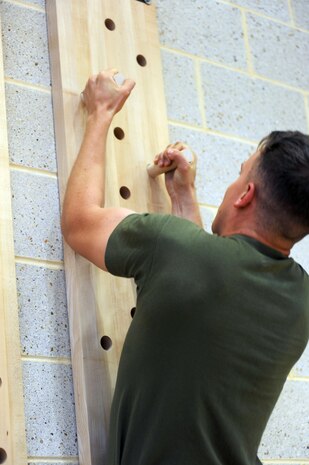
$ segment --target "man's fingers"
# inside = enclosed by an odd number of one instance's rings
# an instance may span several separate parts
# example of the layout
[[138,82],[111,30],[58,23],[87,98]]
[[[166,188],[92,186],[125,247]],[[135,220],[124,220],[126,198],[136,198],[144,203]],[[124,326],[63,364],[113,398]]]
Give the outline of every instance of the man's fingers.
[[165,166],[169,166],[172,162],[169,158],[166,153],[166,151],[164,151],[154,157],[154,159],[153,163],[161,167]]
[[180,150],[173,149],[169,149],[167,150],[167,154],[170,158],[175,159],[175,157],[179,157],[185,160],[189,163],[192,164],[195,160],[196,157],[195,156],[194,152],[186,146],[184,146],[186,147]]
[[176,149],[168,149],[166,153],[168,157],[172,160],[179,160],[177,161],[184,159],[186,162],[186,160],[183,154],[180,150]]
[[109,69],[103,70],[98,74],[96,76],[96,81],[98,82],[103,79],[107,78],[111,78],[113,79],[115,75],[119,73],[117,68],[111,68]]
[[153,162],[154,164],[158,164],[159,159],[160,155],[159,153],[158,155],[156,155]]
[[136,84],[134,80],[130,79],[126,79],[123,84],[122,87],[124,89],[130,93],[131,93],[131,92],[135,86]]
[[184,161],[184,163],[182,167],[186,167],[187,165],[187,160],[182,151],[186,146],[179,142],[174,143],[176,144],[169,144],[163,152],[157,155],[154,159],[154,164],[155,164],[161,167],[167,167],[171,165],[174,161],[176,161],[178,165]]
[[186,146],[186,145],[181,142],[175,142],[177,143],[173,144],[173,148],[178,149],[176,150],[181,151],[188,146]]
[[191,166],[193,159],[193,158],[185,156],[183,152],[175,149],[168,149],[167,151],[167,155],[171,161],[176,163],[177,167],[180,171],[188,171],[188,170]]
[[164,168],[176,163],[177,168],[181,170],[187,171],[189,167],[193,167],[195,164],[195,155],[187,145],[181,142],[177,142],[168,145],[163,152],[155,156],[154,160],[154,164]]
[[119,87],[123,87],[128,90],[131,91],[135,85],[135,82],[131,79],[125,79],[125,77],[119,72],[117,68],[112,68],[105,70],[101,71],[98,75],[92,77],[92,80],[95,80],[95,82],[99,83],[104,80],[109,78],[113,80]]

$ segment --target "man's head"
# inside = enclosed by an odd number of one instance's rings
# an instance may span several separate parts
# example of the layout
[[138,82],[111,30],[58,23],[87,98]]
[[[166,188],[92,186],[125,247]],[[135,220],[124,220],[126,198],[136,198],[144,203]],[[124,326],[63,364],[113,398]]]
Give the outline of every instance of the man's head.
[[297,241],[309,232],[309,136],[296,131],[274,131],[261,141],[258,147],[260,154],[256,169],[256,176],[258,212],[260,220],[269,228],[289,239]]
[[213,224],[213,231],[219,234],[228,227],[227,221],[237,222],[242,223],[253,216],[256,230],[270,236],[277,236],[291,241],[296,242],[309,233],[309,137],[297,131],[274,131],[262,140],[258,146],[257,150],[243,165],[239,178],[228,188]]

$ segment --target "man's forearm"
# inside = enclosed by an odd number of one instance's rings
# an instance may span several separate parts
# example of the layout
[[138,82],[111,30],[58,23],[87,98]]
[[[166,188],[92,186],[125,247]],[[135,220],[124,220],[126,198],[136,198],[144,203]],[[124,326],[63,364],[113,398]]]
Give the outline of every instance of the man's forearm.
[[101,112],[97,112],[88,116],[85,134],[80,150],[72,170],[68,183],[63,208],[63,230],[79,221],[79,217],[94,206],[102,207],[104,203],[105,165],[105,157],[107,133],[111,122],[111,118],[108,114]]
[[195,188],[191,187],[190,189],[183,193],[171,198],[172,204],[172,213],[173,215],[187,219],[193,222],[202,227],[203,227],[203,222],[200,214],[200,210],[197,201],[196,197]]
[[[203,224],[196,196],[195,184],[196,164],[196,156],[192,150],[188,148],[189,147],[180,141],[170,145],[162,152],[155,157],[154,164],[160,168],[165,170],[165,182],[167,190],[171,200],[172,209],[171,213],[176,216],[187,219],[202,227]],[[184,150],[190,153],[190,161],[184,154]],[[172,166],[177,168],[170,170],[165,169]]]

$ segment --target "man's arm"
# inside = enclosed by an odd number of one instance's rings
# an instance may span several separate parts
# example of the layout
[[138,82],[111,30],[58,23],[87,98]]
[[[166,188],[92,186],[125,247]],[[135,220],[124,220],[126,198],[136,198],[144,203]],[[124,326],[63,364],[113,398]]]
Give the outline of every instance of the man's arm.
[[195,160],[191,165],[183,155],[181,151],[187,148],[187,146],[180,142],[176,143],[168,146],[165,151],[155,157],[154,163],[161,167],[167,167],[173,163],[176,163],[176,169],[165,174],[165,181],[167,190],[171,199],[173,215],[187,219],[202,227],[203,225],[196,196],[195,183],[195,177],[196,171]]
[[81,147],[69,179],[64,200],[62,219],[62,232],[67,243],[78,253],[102,269],[106,270],[104,257],[108,240],[115,227],[128,215],[135,212],[122,208],[104,208],[105,172],[105,155],[107,134],[114,115],[121,109],[132,90],[135,84],[132,80],[126,80],[123,85],[118,86],[113,78],[117,70],[108,70],[90,78],[83,93],[83,99],[88,115],[85,133]]

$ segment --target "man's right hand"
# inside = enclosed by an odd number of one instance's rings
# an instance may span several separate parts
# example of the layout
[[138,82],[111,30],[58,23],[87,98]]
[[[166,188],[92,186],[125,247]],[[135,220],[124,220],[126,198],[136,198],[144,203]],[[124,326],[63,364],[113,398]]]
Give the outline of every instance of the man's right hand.
[[130,79],[126,79],[120,87],[115,81],[114,77],[117,73],[117,69],[109,69],[104,71],[103,71],[97,75],[90,77],[82,94],[84,103],[89,115],[95,114],[97,112],[102,113],[111,118],[118,112],[120,111],[135,85],[134,81]]
[[165,150],[156,156],[154,160],[154,164],[160,167],[167,167],[173,164],[177,166],[175,169],[166,173],[165,174],[165,179],[166,187],[172,201],[179,196],[184,196],[190,193],[194,188],[194,184],[196,172],[196,156],[192,151],[193,160],[191,164],[184,155],[183,151],[187,149],[191,150],[187,145],[181,142],[176,142],[176,143],[168,145]]
[[176,216],[182,217],[194,222],[200,226],[203,226],[196,197],[195,186],[194,184],[196,172],[196,155],[192,152],[193,158],[193,162],[191,163],[187,160],[182,151],[189,148],[187,145],[181,142],[177,142],[166,147],[164,151],[155,157],[154,164],[163,168],[175,164],[176,168],[165,173],[165,179],[166,187],[172,203],[172,213]]

